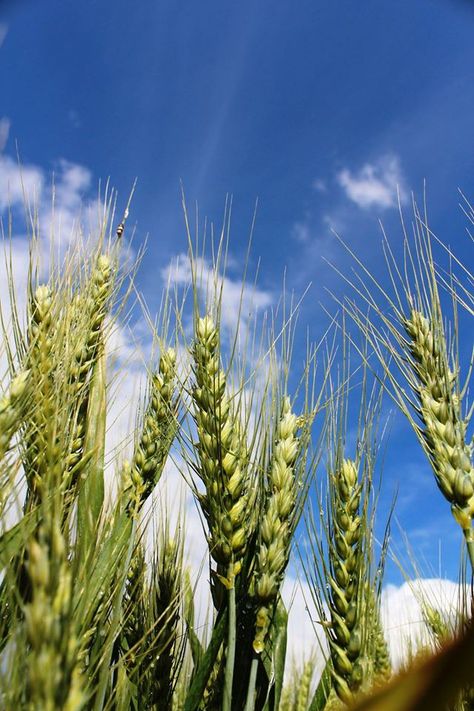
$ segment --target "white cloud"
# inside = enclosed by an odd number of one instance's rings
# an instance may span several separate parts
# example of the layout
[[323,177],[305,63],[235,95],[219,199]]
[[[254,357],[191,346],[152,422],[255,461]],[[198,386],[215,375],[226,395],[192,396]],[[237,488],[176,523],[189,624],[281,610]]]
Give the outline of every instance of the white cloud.
[[420,647],[432,644],[432,638],[423,620],[422,603],[430,605],[448,619],[452,619],[458,609],[461,590],[459,584],[448,580],[438,578],[428,579],[420,579],[403,583],[400,587],[389,585],[384,589],[382,596],[381,614],[386,636],[388,642],[393,665],[397,668],[406,661],[409,650],[415,652]]
[[85,194],[90,189],[91,183],[91,172],[83,166],[61,159],[59,162],[59,174],[60,178],[59,182],[55,187],[56,198],[64,209],[76,211],[80,208]]
[[[18,314],[22,317],[26,310],[25,296],[27,285],[30,241],[26,234],[31,230],[31,225],[25,225],[25,208],[36,218],[41,236],[37,244],[36,255],[38,262],[40,279],[46,279],[49,270],[51,241],[53,238],[56,251],[60,254],[79,233],[79,212],[83,204],[83,213],[92,215],[97,226],[100,205],[97,199],[81,202],[91,183],[91,173],[85,167],[62,160],[59,163],[53,186],[49,186],[46,171],[40,167],[30,163],[21,164],[10,156],[0,153],[0,217],[7,239],[1,247],[11,263],[14,280]],[[2,253],[0,257],[0,296],[7,324],[12,314],[9,310],[8,277],[6,261]],[[9,235],[9,211],[13,214],[12,233]],[[3,119],[4,135],[9,127],[8,119]],[[5,371],[5,363],[0,361],[0,373]],[[22,224],[22,231],[18,231],[18,224]]]
[[[441,613],[445,619],[453,621],[459,608],[461,589],[458,583],[440,578],[426,579],[420,578],[400,585],[387,585],[382,592],[381,607],[381,616],[393,666],[395,670],[408,661],[410,654],[414,654],[419,647],[433,646],[433,640],[424,621],[421,606],[423,602]],[[299,669],[311,656],[315,661],[315,679],[319,677],[324,667],[324,655],[328,653],[322,627],[318,621],[318,615],[312,602],[310,589],[307,582],[287,575],[282,592],[283,598],[289,612],[288,663],[294,663]]]
[[31,202],[36,202],[42,204],[45,175],[42,169],[32,164],[20,165],[17,161],[6,155],[0,154],[0,214],[9,208],[14,209],[22,207],[25,202],[25,198]]
[[[219,276],[219,289],[222,284],[221,324],[233,333],[241,322],[244,334],[248,324],[257,313],[272,305],[274,301],[272,293],[261,289],[252,284],[247,284],[243,290],[241,279],[233,279],[228,276]],[[189,259],[187,254],[181,253],[166,266],[161,272],[163,280],[172,287],[190,287],[192,283],[192,274]],[[210,263],[198,257],[196,265],[197,286],[201,297],[205,300],[208,294],[212,297],[214,293],[216,274]]]
[[382,157],[374,163],[366,163],[358,172],[353,173],[347,168],[340,171],[336,176],[338,184],[342,187],[349,199],[362,209],[368,209],[372,208],[385,209],[397,206],[397,189],[403,202],[406,198],[404,186],[404,181],[398,156],[388,155]]

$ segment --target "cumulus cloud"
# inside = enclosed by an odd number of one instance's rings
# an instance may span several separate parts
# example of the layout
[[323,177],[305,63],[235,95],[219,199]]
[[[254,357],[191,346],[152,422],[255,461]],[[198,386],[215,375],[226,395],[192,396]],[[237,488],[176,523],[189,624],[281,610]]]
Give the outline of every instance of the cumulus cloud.
[[[429,646],[433,647],[433,640],[423,618],[422,604],[429,605],[440,613],[446,620],[454,621],[462,591],[459,584],[449,580],[437,578],[425,579],[419,578],[399,585],[387,585],[382,592],[381,605],[381,614],[384,631],[394,669],[398,669],[409,660],[409,654],[415,654],[418,648]],[[282,594],[289,613],[289,632],[288,645],[289,661],[294,662],[299,669],[311,656],[315,662],[315,678],[319,677],[324,667],[325,656],[328,652],[322,628],[318,621],[318,616],[313,604],[310,589],[306,581],[287,576],[283,588]]]
[[432,644],[432,639],[423,618],[422,605],[427,605],[440,612],[445,619],[453,620],[458,609],[462,591],[459,584],[452,581],[438,578],[426,579],[419,578],[405,583],[400,586],[388,585],[383,591],[381,608],[382,620],[393,664],[396,669],[407,660],[407,654],[410,649],[413,653],[420,647]]
[[[17,298],[17,309],[20,316],[26,312],[25,294],[27,285],[30,241],[27,235],[31,228],[25,221],[25,209],[34,216],[41,234],[36,251],[40,280],[47,277],[50,262],[52,239],[57,251],[61,252],[80,234],[81,210],[82,217],[90,216],[91,223],[99,224],[99,214],[102,207],[97,198],[87,200],[92,174],[86,167],[63,160],[59,161],[54,180],[50,181],[47,173],[43,168],[31,163],[20,163],[7,154],[0,152],[0,218],[4,232],[9,240],[3,243],[3,248],[11,264]],[[10,315],[8,308],[9,299],[7,261],[3,256],[0,260],[0,296],[4,310],[4,316],[8,322]],[[3,118],[0,122],[0,139],[3,125],[3,137],[7,139],[9,120]],[[11,235],[8,227],[10,213],[13,217]]]
[[395,155],[387,155],[382,157],[374,163],[366,163],[356,172],[351,172],[347,167],[340,171],[336,177],[338,183],[349,199],[362,209],[368,209],[375,208],[384,210],[395,207],[397,203],[397,190],[403,202],[406,198],[403,176],[399,158]]

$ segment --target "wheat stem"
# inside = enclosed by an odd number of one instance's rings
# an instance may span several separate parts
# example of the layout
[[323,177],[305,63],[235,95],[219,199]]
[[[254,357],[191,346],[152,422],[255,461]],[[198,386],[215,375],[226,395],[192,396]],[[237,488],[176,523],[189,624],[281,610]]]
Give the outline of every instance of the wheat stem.
[[[226,661],[224,682],[223,711],[231,711],[232,701],[232,693],[235,658],[236,636],[236,608],[235,585],[232,583],[228,591],[228,607],[229,611],[228,624],[228,631],[226,655]],[[233,563],[229,566],[228,579],[230,580],[233,575],[234,568]]]
[[255,690],[257,675],[259,661],[259,657],[254,651],[253,653],[250,671],[248,688],[245,709],[245,711],[254,711],[255,705]]

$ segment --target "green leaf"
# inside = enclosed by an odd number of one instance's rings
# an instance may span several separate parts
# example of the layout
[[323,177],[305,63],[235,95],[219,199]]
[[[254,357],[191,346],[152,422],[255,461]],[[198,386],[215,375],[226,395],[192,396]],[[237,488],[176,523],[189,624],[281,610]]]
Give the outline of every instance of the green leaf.
[[103,345],[101,345],[99,355],[93,371],[88,403],[86,432],[84,446],[84,450],[89,459],[82,474],[84,478],[80,483],[79,489],[77,518],[78,524],[78,541],[83,560],[86,558],[95,541],[104,499],[104,465],[106,418],[106,388],[105,355]]
[[282,600],[280,599],[276,608],[273,624],[273,633],[272,637],[273,641],[274,693],[273,711],[278,711],[283,685],[285,666],[287,643],[288,613]]
[[309,711],[323,711],[326,705],[331,689],[331,674],[330,670],[331,666],[331,662],[328,660],[322,674],[309,708]]
[[227,610],[224,610],[221,615],[217,620],[213,630],[212,637],[204,655],[188,690],[184,706],[184,711],[196,711],[202,699],[203,694],[225,634],[227,626]]
[[194,670],[198,668],[204,655],[204,650],[194,630],[194,601],[193,590],[189,578],[189,574],[186,574],[184,604],[184,616],[186,625],[188,640],[190,645],[194,668]]
[[132,703],[137,692],[136,686],[132,683],[128,677],[125,665],[122,660],[119,660],[117,665],[115,690],[114,697],[114,705],[115,711],[129,711],[136,706]]
[[30,538],[36,529],[39,521],[39,509],[35,508],[23,516],[17,524],[0,536],[0,567],[4,569],[13,559],[17,557],[24,548],[26,543]]
[[77,619],[79,619],[85,632],[92,623],[92,619],[99,601],[101,593],[109,595],[113,592],[117,574],[126,556],[129,547],[133,540],[133,522],[125,511],[116,513],[111,529],[101,535],[101,541],[96,547],[95,554],[82,569],[82,559],[77,560],[78,569],[76,574],[82,578],[82,584],[75,586],[78,595],[77,606]]

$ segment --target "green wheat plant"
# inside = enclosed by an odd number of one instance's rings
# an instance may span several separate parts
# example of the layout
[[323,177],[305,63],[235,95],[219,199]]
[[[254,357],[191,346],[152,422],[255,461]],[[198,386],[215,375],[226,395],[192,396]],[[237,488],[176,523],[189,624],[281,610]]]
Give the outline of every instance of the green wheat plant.
[[[137,295],[136,262],[126,260],[128,204],[120,221],[115,214],[116,196],[106,190],[100,203],[98,222],[88,236],[81,226],[65,246],[42,235],[34,208],[26,209],[31,245],[26,293],[19,293],[8,256],[6,293],[0,293],[0,706],[8,711],[317,711],[393,703],[385,708],[467,710],[473,699],[468,674],[474,655],[469,594],[459,601],[456,616],[447,618],[427,599],[422,602],[423,615],[433,643],[426,657],[398,676],[392,666],[381,618],[381,592],[389,538],[376,542],[383,394],[389,391],[409,418],[426,453],[438,485],[447,500],[473,554],[474,487],[466,387],[461,386],[457,340],[446,321],[445,296],[452,298],[454,333],[458,309],[472,316],[472,276],[448,251],[458,275],[444,273],[435,266],[429,236],[419,215],[414,251],[406,248],[407,271],[398,271],[388,250],[393,285],[399,283],[389,316],[375,301],[375,289],[354,284],[373,313],[372,322],[353,300],[313,343],[309,340],[301,363],[296,360],[298,301],[286,293],[270,310],[249,314],[247,263],[239,298],[229,274],[230,203],[226,207],[220,236],[194,236],[184,210],[188,251],[183,289],[171,281],[164,288],[159,314],[152,318]],[[130,371],[114,357],[114,336],[128,338],[127,323],[139,310],[150,327],[150,355],[142,360],[144,378],[130,435],[117,443],[112,404]],[[293,667],[288,648],[293,622],[284,587],[301,564],[313,604],[314,644],[303,666]],[[187,558],[198,544],[192,514],[202,526],[203,556],[200,569]],[[365,334],[361,349],[347,329],[347,312]],[[439,685],[443,668],[453,671],[444,693]],[[382,375],[370,367],[379,358]]]
[[[350,350],[348,337],[343,323],[342,337],[343,367],[338,381],[328,380],[328,412],[326,460],[327,476],[319,500],[317,516],[311,510],[306,517],[309,550],[302,560],[318,616],[326,637],[328,652],[327,670],[315,694],[314,705],[318,709],[326,703],[332,706],[353,704],[360,691],[366,690],[391,673],[390,659],[380,620],[379,591],[383,568],[384,550],[379,555],[379,564],[375,565],[374,527],[377,502],[374,477],[379,443],[377,438],[383,390],[375,386],[368,391],[368,374],[363,362],[353,375],[358,381],[353,384],[349,374]],[[347,425],[351,396],[360,399],[357,434],[349,452]]]
[[452,514],[462,530],[473,570],[474,566],[474,470],[469,432],[472,409],[467,400],[472,368],[468,365],[463,381],[459,323],[461,317],[472,315],[472,276],[465,266],[459,265],[463,278],[457,277],[454,272],[455,265],[459,263],[447,248],[438,251],[445,251],[451,265],[447,270],[437,264],[433,248],[437,243],[428,226],[427,214],[421,214],[415,203],[414,212],[413,236],[409,236],[402,219],[404,256],[401,264],[394,255],[387,238],[383,239],[391,291],[385,290],[357,258],[353,256],[360,269],[356,279],[348,282],[362,300],[347,298],[343,306],[368,340],[374,357],[381,365],[385,383],[394,400],[411,424],[428,459],[438,487],[450,506]]

